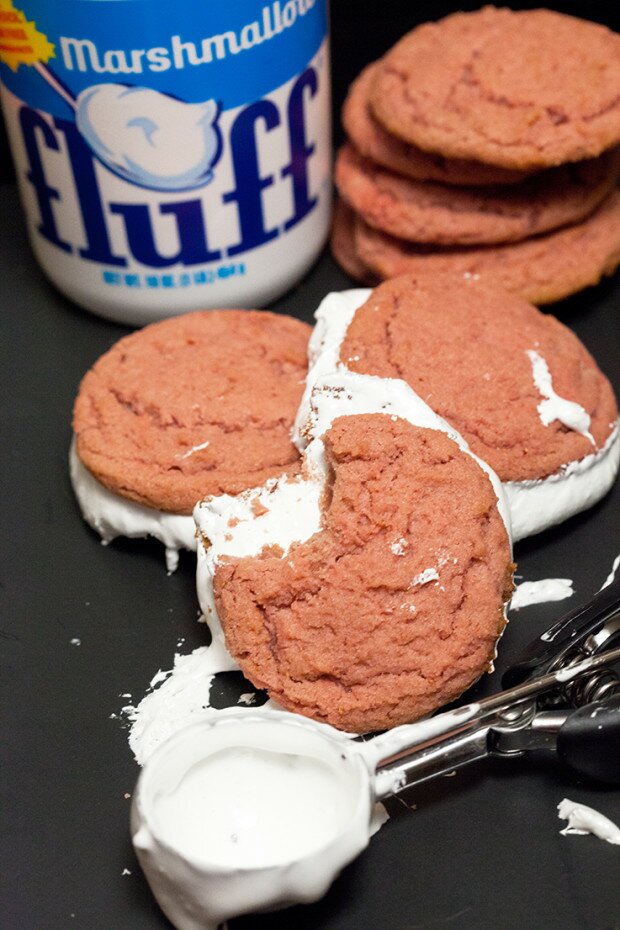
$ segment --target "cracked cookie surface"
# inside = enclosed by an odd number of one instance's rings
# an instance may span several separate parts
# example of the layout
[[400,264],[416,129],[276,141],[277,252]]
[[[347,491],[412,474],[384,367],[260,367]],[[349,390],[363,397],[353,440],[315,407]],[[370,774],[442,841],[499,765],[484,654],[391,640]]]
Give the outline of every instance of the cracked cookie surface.
[[[398,277],[377,287],[352,318],[340,349],[340,361],[352,372],[405,380],[426,403],[460,432],[474,453],[490,465],[502,481],[519,481],[543,478],[558,472],[563,465],[581,459],[604,446],[615,425],[619,413],[611,386],[587,350],[571,330],[521,299],[470,280],[427,275]],[[553,388],[558,395],[580,405],[590,418],[589,431],[593,441],[556,418],[545,426],[537,408],[544,399],[534,379],[530,352],[543,358],[551,375]]]
[[292,545],[285,556],[268,546],[258,557],[222,557],[215,569],[214,593],[228,648],[248,678],[284,707],[349,731],[362,732],[386,728],[418,718],[460,695],[488,669],[505,623],[503,605],[512,588],[510,546],[491,483],[477,463],[441,431],[417,427],[395,416],[371,414],[340,417],[323,436],[332,477],[323,499],[321,530],[304,542]]
[[472,13],[455,13],[436,23],[426,23],[405,36],[383,58],[369,94],[373,113],[389,132],[425,150],[453,158],[471,159],[511,169],[542,168],[595,156],[620,141],[620,36],[601,25],[544,9],[517,11],[487,7]]
[[389,234],[409,241],[451,245],[489,244],[521,240],[583,219],[591,213],[614,188],[618,178],[620,162],[616,148],[600,158],[549,170],[518,185],[490,188],[456,187],[434,182],[414,181],[382,169],[363,157],[349,144],[339,150],[335,167],[335,181],[341,197],[370,225]]
[[352,84],[342,109],[342,122],[348,137],[362,155],[380,165],[407,177],[419,180],[437,181],[457,185],[490,185],[519,183],[529,172],[512,170],[459,159],[447,159],[438,153],[426,152],[388,132],[374,117],[369,102],[369,93],[380,63],[374,62],[364,69]]
[[[488,246],[443,248],[410,243],[373,229],[355,216],[347,221],[353,226],[354,252],[361,265],[383,279],[409,273],[426,273],[453,272],[466,275],[477,275],[488,283],[505,289],[535,304],[553,303],[600,281],[603,276],[612,274],[620,262],[620,192],[614,191],[586,221],[516,243]],[[341,236],[352,228],[342,223]]]
[[290,431],[301,396],[307,367],[307,348],[310,326],[295,319],[265,311],[213,310],[185,314],[151,325],[120,340],[99,359],[83,379],[75,405],[73,422],[77,453],[83,464],[102,484],[123,497],[169,513],[190,514],[197,500],[209,494],[235,493],[263,483],[267,478],[298,468],[298,454],[290,439]]

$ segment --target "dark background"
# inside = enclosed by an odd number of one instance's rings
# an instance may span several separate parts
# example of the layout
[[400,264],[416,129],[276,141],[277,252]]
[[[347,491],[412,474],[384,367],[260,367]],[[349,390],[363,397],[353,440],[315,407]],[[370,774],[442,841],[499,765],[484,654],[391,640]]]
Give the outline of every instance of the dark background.
[[[177,574],[167,578],[160,544],[120,540],[105,549],[81,520],[69,486],[66,464],[72,403],[82,374],[126,329],[85,313],[54,291],[35,267],[26,238],[5,142],[1,137],[0,326],[2,549],[0,553],[2,747],[0,785],[2,806],[0,927],[4,930],[153,930],[170,927],[154,903],[133,855],[128,834],[129,800],[138,772],[122,728],[110,715],[126,703],[125,692],[140,700],[157,668],[170,669],[180,636],[184,653],[205,642],[205,629],[196,623],[193,559],[185,555]],[[620,850],[591,837],[560,837],[555,805],[565,796],[594,806],[620,823],[620,791],[589,785],[544,755],[503,763],[489,762],[410,791],[390,804],[391,820],[321,902],[271,915],[251,916],[231,922],[231,930],[439,930],[617,930],[620,926]],[[530,607],[514,615],[503,639],[497,673],[474,688],[472,696],[498,691],[501,670],[565,608],[587,601],[602,584],[619,549],[620,490],[618,486],[592,511],[516,547],[519,574],[529,580],[556,576],[574,578],[575,596],[568,602]],[[457,4],[334,0],[332,7],[332,63],[335,119],[350,80],[417,22],[456,10]],[[620,389],[618,312],[619,276],[552,308],[577,333]],[[323,293],[352,284],[325,252],[307,279],[275,307],[309,320]],[[553,7],[618,27],[618,4],[564,3]]]

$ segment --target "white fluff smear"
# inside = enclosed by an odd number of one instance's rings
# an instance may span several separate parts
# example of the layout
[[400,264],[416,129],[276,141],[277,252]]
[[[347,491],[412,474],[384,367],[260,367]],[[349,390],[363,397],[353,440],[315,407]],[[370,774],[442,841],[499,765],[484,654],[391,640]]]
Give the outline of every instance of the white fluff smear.
[[510,602],[509,609],[516,611],[525,607],[537,604],[562,600],[572,596],[574,592],[572,579],[562,578],[549,578],[536,581],[527,581],[517,585]]
[[558,804],[558,817],[563,820],[568,820],[568,825],[559,832],[563,835],[582,835],[591,834],[613,845],[620,845],[620,828],[609,819],[594,809],[585,805],[577,803],[565,798]]
[[526,350],[532,366],[532,374],[534,382],[543,399],[537,406],[540,419],[543,425],[547,426],[556,420],[587,438],[594,447],[595,442],[589,430],[591,422],[590,416],[584,408],[576,402],[563,398],[554,391],[552,377],[546,360],[535,350]]

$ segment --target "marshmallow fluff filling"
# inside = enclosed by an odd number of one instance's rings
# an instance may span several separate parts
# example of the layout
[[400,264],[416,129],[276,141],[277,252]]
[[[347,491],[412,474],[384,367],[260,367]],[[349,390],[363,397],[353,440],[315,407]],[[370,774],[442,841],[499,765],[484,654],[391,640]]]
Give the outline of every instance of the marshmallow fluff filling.
[[82,515],[87,524],[100,535],[103,543],[107,544],[117,537],[142,538],[151,536],[165,545],[167,570],[172,573],[177,568],[180,549],[196,550],[195,524],[191,515],[180,515],[156,510],[122,497],[101,484],[83,464],[77,455],[74,438],[71,445],[69,456],[70,478]]

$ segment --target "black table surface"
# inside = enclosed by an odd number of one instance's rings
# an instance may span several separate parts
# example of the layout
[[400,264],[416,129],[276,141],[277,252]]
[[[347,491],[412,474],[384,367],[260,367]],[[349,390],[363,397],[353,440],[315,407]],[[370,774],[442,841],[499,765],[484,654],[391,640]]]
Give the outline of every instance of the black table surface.
[[[84,371],[127,330],[82,311],[56,292],[37,269],[28,246],[15,185],[0,184],[0,250],[2,531],[0,656],[0,705],[3,715],[0,772],[2,808],[0,926],[6,930],[164,930],[170,926],[154,902],[131,849],[128,828],[129,801],[139,770],[116,715],[129,694],[139,701],[157,670],[170,668],[181,637],[185,653],[207,641],[205,627],[197,623],[193,557],[185,553],[176,574],[167,576],[159,543],[120,540],[105,548],[82,521],[69,484],[67,465],[72,402]],[[551,753],[508,761],[488,761],[410,790],[388,804],[390,818],[363,855],[346,869],[320,903],[265,915],[251,915],[229,922],[230,930],[439,930],[615,930],[620,927],[620,849],[592,837],[560,837],[556,806],[563,797],[586,803],[620,823],[620,791],[591,784],[562,767]],[[501,643],[497,669],[466,696],[477,697],[499,690],[501,673],[526,644],[566,608],[585,602],[601,587],[619,550],[620,488],[618,484],[598,506],[558,528],[516,545],[517,572],[525,581],[557,576],[573,578],[575,593],[569,602],[532,606],[514,614]],[[551,309],[581,337],[620,392],[618,306],[620,302],[620,275]],[[306,279],[274,307],[309,321],[323,294],[353,284],[325,252]],[[350,78],[420,17],[389,16],[389,3],[376,35],[354,46],[344,64],[335,57],[335,98],[337,105]],[[346,19],[354,5],[342,3],[334,12],[333,30],[344,48]],[[437,3],[437,16],[451,8]]]

